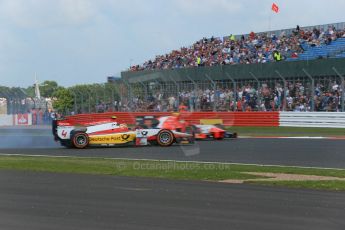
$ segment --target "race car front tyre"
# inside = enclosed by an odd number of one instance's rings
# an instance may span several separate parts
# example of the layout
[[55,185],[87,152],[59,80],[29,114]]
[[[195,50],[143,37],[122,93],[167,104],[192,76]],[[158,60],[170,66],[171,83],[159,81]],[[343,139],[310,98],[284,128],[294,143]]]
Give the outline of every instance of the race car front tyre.
[[165,147],[170,146],[171,146],[174,142],[175,141],[173,133],[169,130],[161,130],[157,135],[157,141],[158,145]]
[[74,147],[80,149],[82,149],[88,146],[89,142],[89,138],[87,134],[83,132],[77,132],[72,135],[72,142]]
[[228,138],[237,138],[238,136],[239,135],[235,132],[233,133],[226,133],[225,137]]

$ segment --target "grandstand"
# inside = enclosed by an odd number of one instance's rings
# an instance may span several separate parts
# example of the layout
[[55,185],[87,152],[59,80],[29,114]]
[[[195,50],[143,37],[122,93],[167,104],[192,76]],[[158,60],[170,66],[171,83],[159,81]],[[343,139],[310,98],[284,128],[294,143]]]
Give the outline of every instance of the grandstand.
[[319,58],[344,58],[345,56],[345,37],[343,38],[339,38],[333,41],[328,44],[324,44],[317,47],[313,46],[311,46],[305,43],[301,44],[304,50],[304,52],[300,54],[298,58],[292,59],[294,58],[290,58],[286,59],[289,61],[298,60],[313,60]]
[[[188,111],[335,111],[345,111],[344,97],[345,53],[345,23],[336,23],[307,27],[297,27],[292,29],[255,33],[217,38],[202,39],[191,46],[182,48],[165,55],[157,56],[154,60],[148,61],[139,66],[133,66],[130,70],[121,73],[122,87],[126,88],[120,110],[125,111],[177,111],[182,104],[188,107]],[[273,54],[278,51],[283,57],[281,61],[276,59]]]
[[300,28],[299,26],[293,29],[257,33],[251,32],[250,34],[233,36],[232,35],[221,38],[204,38],[198,41],[188,48],[183,47],[179,50],[175,50],[168,54],[158,56],[153,60],[149,60],[142,65],[132,66],[129,70],[134,71],[165,69],[172,69],[199,66],[213,66],[217,65],[263,63],[278,61],[273,54],[278,51],[282,56],[282,60],[290,61],[305,60],[312,60],[320,58],[340,58],[345,56],[345,27],[344,23],[335,23],[326,25]]

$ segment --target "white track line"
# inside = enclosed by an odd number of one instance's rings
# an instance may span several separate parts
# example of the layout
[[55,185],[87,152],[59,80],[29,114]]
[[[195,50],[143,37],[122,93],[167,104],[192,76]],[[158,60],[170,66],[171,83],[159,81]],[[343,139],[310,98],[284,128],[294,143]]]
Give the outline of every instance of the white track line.
[[69,158],[90,159],[95,159],[116,160],[138,161],[144,161],[165,162],[186,163],[211,164],[233,165],[249,166],[268,167],[277,167],[286,168],[286,167],[302,169],[314,169],[335,170],[344,171],[345,169],[343,168],[329,168],[323,167],[301,166],[280,165],[262,164],[241,163],[229,162],[224,162],[196,161],[192,161],[170,160],[163,160],[152,159],[124,158],[119,158],[97,157],[90,157],[72,156],[50,155],[36,155],[20,154],[16,154],[0,153],[0,156],[11,156],[32,157],[37,157],[58,158]]

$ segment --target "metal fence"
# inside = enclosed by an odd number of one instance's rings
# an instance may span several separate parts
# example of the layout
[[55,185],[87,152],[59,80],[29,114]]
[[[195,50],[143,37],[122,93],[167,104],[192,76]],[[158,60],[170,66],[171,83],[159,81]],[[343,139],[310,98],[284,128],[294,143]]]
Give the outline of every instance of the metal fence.
[[9,88],[7,87],[0,87],[0,98],[2,98],[2,113],[13,114],[26,113],[33,109],[37,109],[40,108],[44,110],[48,107],[45,100],[40,100],[29,97],[24,90],[18,87]]
[[52,118],[50,113],[49,108],[51,108],[51,102],[45,98],[41,98],[41,99],[29,97],[26,92],[22,88],[16,87],[11,88],[7,87],[0,87],[0,114],[14,115],[17,114],[31,114],[31,119],[30,124],[38,125],[45,124],[49,124]]
[[121,111],[122,104],[123,100],[121,95],[125,95],[124,89],[121,84],[111,84],[108,83],[104,84],[81,85],[69,88],[69,92],[71,93],[73,100],[72,107],[65,111],[65,115],[85,113],[100,113],[112,111]]
[[122,95],[122,102],[121,111],[177,111],[181,110],[196,111],[328,111],[333,112],[340,111],[344,111],[344,77],[333,67],[333,75],[325,76],[312,76],[306,69],[300,70],[305,73],[296,77],[286,77],[281,74],[278,69],[274,70],[277,76],[266,78],[261,76],[257,76],[250,71],[245,79],[233,77],[226,73],[221,77],[217,76],[216,81],[213,76],[206,73],[197,80],[191,78],[185,75],[186,80],[182,80],[177,81],[172,77],[168,75],[151,80],[140,81],[138,76],[135,82],[123,81],[121,86],[125,88]]

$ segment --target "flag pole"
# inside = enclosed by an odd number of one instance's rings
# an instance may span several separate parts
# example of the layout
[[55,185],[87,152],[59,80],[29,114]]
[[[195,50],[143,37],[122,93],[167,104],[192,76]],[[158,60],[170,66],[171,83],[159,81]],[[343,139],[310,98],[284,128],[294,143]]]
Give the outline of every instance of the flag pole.
[[271,11],[273,10],[269,10],[268,24],[268,31],[271,31],[271,18],[272,12]]
[[273,13],[272,11],[275,11],[273,12],[277,13],[279,12],[279,8],[277,4],[273,3],[270,10],[269,15],[269,31],[271,31],[271,17]]

